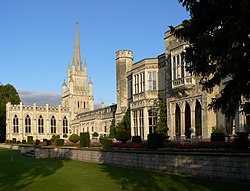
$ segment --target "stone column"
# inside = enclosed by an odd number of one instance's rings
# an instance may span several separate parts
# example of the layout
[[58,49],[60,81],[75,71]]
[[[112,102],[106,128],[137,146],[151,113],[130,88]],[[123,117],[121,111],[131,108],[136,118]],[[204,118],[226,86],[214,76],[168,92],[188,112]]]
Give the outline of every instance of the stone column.
[[147,140],[147,135],[149,134],[149,130],[148,115],[148,111],[147,107],[144,107],[143,109],[143,113],[144,117],[143,115],[144,125],[144,140]]

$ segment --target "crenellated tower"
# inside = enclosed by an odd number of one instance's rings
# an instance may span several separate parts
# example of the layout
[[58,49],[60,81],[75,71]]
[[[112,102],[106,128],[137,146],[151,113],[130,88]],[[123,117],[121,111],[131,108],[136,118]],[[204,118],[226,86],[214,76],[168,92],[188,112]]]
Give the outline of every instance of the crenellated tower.
[[84,67],[82,67],[82,63],[80,51],[80,42],[79,35],[78,22],[76,22],[76,30],[74,48],[74,54],[72,63],[72,67],[69,61],[68,63],[67,78],[67,85],[65,80],[62,86],[62,106],[70,109],[71,114],[73,119],[76,114],[83,112],[88,111],[95,109],[94,108],[94,99],[92,93],[92,83],[91,79],[88,83],[87,74],[87,63],[85,58],[84,61]]
[[126,76],[128,71],[130,71],[132,66],[133,60],[133,52],[129,50],[120,50],[116,52],[116,84],[117,102],[116,119],[116,123],[120,122],[128,107],[127,94],[128,96],[128,84]]

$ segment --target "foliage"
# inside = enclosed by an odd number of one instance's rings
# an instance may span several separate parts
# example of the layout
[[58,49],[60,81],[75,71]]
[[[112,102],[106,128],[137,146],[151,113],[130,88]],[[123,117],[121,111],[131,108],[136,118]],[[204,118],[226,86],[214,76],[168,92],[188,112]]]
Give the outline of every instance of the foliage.
[[131,139],[131,131],[129,130],[123,129],[119,129],[116,133],[115,139],[116,138],[118,140],[123,142],[124,143],[125,143],[129,140]]
[[22,140],[22,144],[26,144],[27,143],[26,140]]
[[146,147],[145,143],[127,143],[115,142],[117,143],[112,143],[112,148],[125,148],[123,149],[128,148],[132,148],[134,149],[139,148],[145,148]]
[[29,144],[33,144],[34,140],[33,142],[33,136],[27,136],[27,143]]
[[94,137],[98,137],[100,135],[96,132],[95,132],[91,135]]
[[235,135],[237,135],[235,139],[234,140],[234,144],[237,149],[247,149],[249,145],[248,133],[244,132],[239,132]]
[[128,130],[130,131],[131,130],[130,119],[131,118],[130,115],[130,108],[128,108],[124,116],[123,117],[123,118],[121,122],[117,124],[116,128],[116,132],[117,131],[121,129]]
[[224,129],[222,125],[221,124],[218,128],[217,126],[212,127],[212,133],[223,133],[224,135]]
[[224,113],[230,116],[235,114],[235,110],[239,107],[242,96],[247,98],[250,94],[250,66],[249,62],[250,52],[250,27],[249,23],[250,11],[250,5],[249,1],[243,0],[229,0],[225,1],[211,0],[179,0],[186,9],[186,10],[190,12],[191,19],[182,22],[182,26],[177,28],[171,27],[171,33],[175,35],[176,37],[189,43],[189,47],[187,47],[184,53],[184,58],[188,65],[186,69],[190,72],[196,75],[201,76],[200,83],[203,87],[203,89],[209,92],[219,85],[223,84],[220,96],[213,98],[209,106],[216,111],[220,109]]
[[35,145],[39,145],[40,144],[40,140],[36,139],[35,141]]
[[148,134],[147,147],[151,149],[155,149],[162,148],[164,144],[164,134],[162,134],[155,132],[156,133]]
[[55,139],[55,146],[63,146],[64,144],[64,139]]
[[99,139],[104,149],[108,149],[112,147],[112,139],[110,138],[101,136],[100,139]]
[[63,138],[67,138],[69,136],[67,134],[63,134]]
[[9,84],[5,85],[0,84],[0,143],[3,142],[5,142],[6,128],[6,104],[7,102],[11,102],[11,104],[18,104],[20,103],[20,99],[18,94],[16,90],[13,86]]
[[55,142],[56,139],[60,139],[60,135],[52,135],[51,142]]
[[112,124],[110,127],[109,137],[112,138],[114,138],[116,133],[116,130],[114,125]]
[[133,136],[132,138],[132,142],[135,143],[140,144],[142,141],[141,136]]
[[163,100],[159,100],[156,104],[157,112],[159,113],[159,117],[158,118],[156,132],[159,133],[164,134],[165,136],[165,140],[168,136],[168,132],[169,128],[167,126],[167,109],[166,104]]
[[73,134],[69,137],[69,141],[74,142],[72,143],[77,143],[80,139],[79,135],[75,134]]
[[15,145],[16,141],[16,138],[13,138],[12,140],[12,144],[13,142]]
[[81,133],[80,134],[80,147],[89,147],[90,143],[90,137],[89,132],[83,132]]

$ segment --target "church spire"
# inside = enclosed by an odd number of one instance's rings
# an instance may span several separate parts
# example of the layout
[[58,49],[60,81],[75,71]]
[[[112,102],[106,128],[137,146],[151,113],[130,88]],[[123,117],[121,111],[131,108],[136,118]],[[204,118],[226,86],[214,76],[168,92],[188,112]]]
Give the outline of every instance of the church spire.
[[76,22],[76,34],[75,39],[74,52],[73,65],[75,65],[76,71],[82,71],[82,65],[80,51],[80,43],[79,38],[78,23],[78,19]]

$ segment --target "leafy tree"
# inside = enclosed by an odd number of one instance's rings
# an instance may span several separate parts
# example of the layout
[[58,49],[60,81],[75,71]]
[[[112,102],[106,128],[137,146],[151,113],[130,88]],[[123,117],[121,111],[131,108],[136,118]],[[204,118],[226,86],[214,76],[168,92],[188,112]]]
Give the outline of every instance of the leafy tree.
[[8,84],[6,85],[0,84],[0,142],[5,142],[6,130],[6,104],[7,102],[11,102],[11,104],[18,104],[20,103],[20,99],[18,94],[16,90],[12,85]]
[[159,100],[156,104],[157,104],[157,108],[159,117],[158,118],[156,131],[157,133],[161,133],[165,135],[166,137],[168,136],[168,132],[169,128],[167,126],[167,109],[166,104],[163,100]]
[[250,13],[250,1],[244,0],[179,0],[189,13],[190,13],[191,19],[183,21],[181,27],[170,27],[171,31],[177,38],[188,42],[190,46],[186,48],[184,55],[185,60],[188,65],[186,69],[193,74],[201,76],[200,84],[202,85],[204,90],[211,92],[213,88],[222,84],[222,89],[219,96],[213,99],[208,106],[216,111],[220,109],[224,113],[228,115],[234,115],[235,111],[241,103],[242,97],[249,98],[250,88],[250,62],[249,58],[250,54],[250,27],[249,23]]
[[116,130],[123,129],[131,131],[129,130],[131,130],[130,117],[131,119],[130,114],[130,109],[128,108],[121,122],[117,124],[116,129]]

